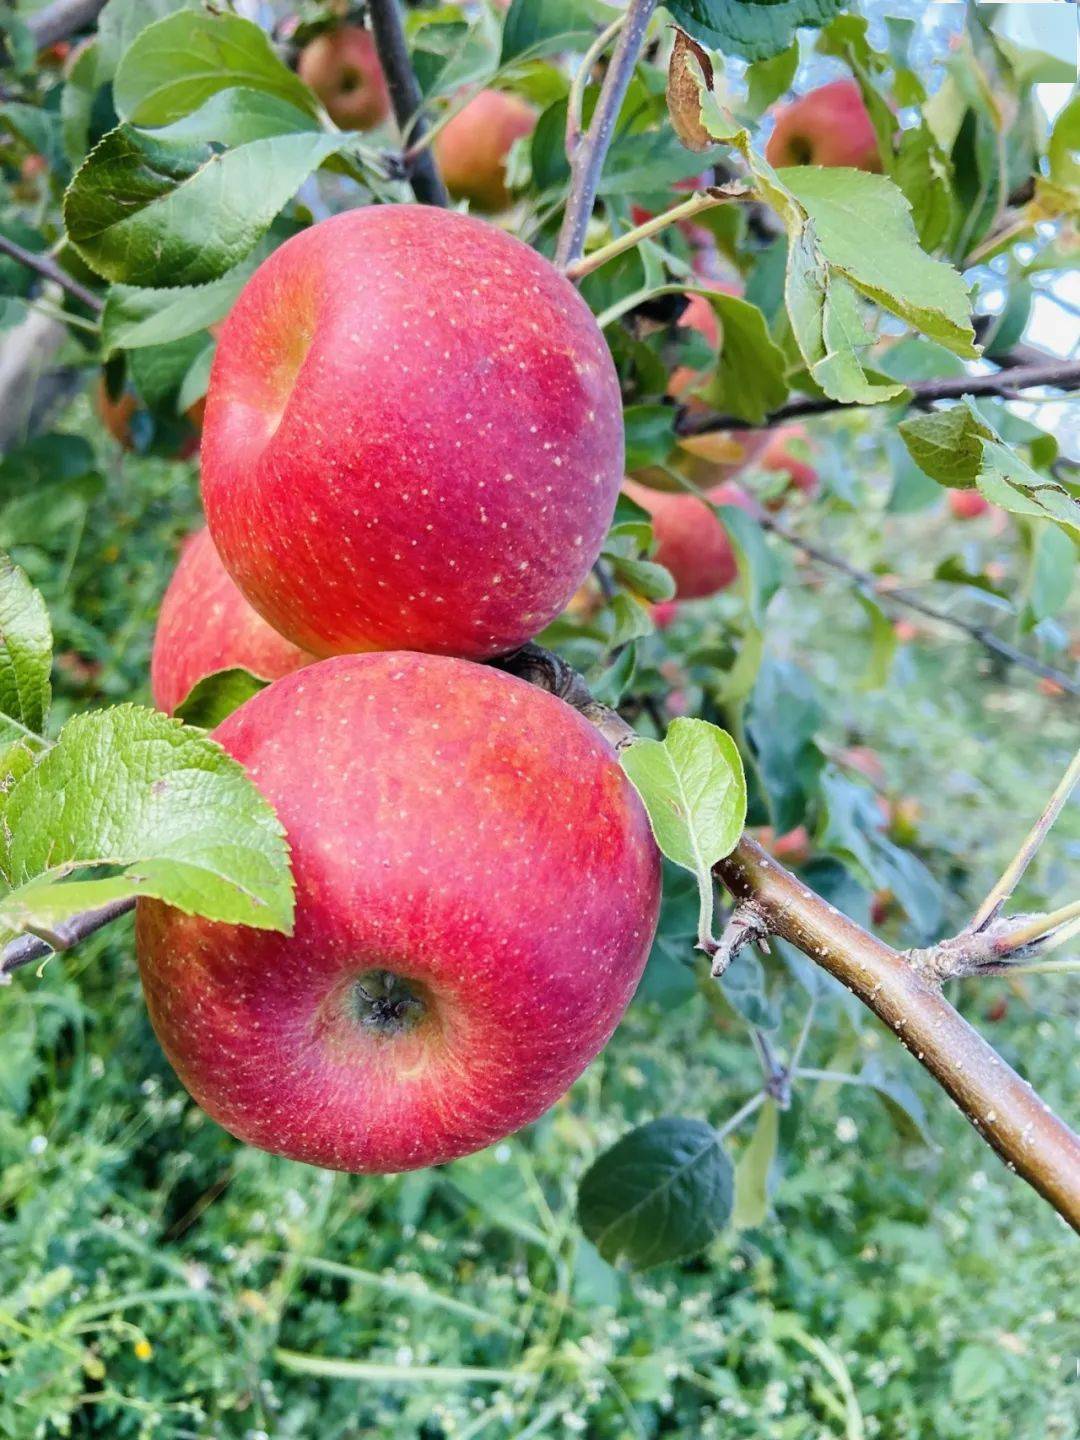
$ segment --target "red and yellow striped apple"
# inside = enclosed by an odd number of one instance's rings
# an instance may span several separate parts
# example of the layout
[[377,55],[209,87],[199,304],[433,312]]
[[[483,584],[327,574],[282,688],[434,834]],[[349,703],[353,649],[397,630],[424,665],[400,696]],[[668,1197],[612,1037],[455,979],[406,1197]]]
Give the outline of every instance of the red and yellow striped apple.
[[804,165],[851,167],[871,171],[882,169],[876,134],[857,83],[850,79],[840,79],[812,90],[777,109],[774,128],[767,142],[765,152],[769,163],[780,168]]
[[241,666],[262,680],[275,680],[314,659],[273,630],[251,607],[225,571],[205,527],[187,538],[160,607],[151,660],[151,687],[155,706],[171,714],[186,698],[199,681],[219,671]]
[[595,319],[571,284],[534,250],[479,219],[411,204],[348,211],[295,236],[270,256],[245,286],[221,332],[209,385],[202,454],[203,495],[210,530],[226,568],[261,614],[300,648],[320,654],[399,648],[483,658],[517,648],[558,615],[591,569],[611,519],[622,475],[623,437],[620,390],[614,364]]
[[149,900],[138,902],[136,947],[151,1020],[172,1066],[200,1105],[230,1132],[249,1143],[308,1163],[355,1172],[390,1172],[437,1164],[479,1149],[534,1120],[558,1099],[606,1043],[639,981],[655,928],[660,892],[660,862],[644,809],[606,741],[574,709],[514,677],[464,661],[402,652],[329,659],[278,681],[237,709],[214,733],[276,809],[288,836],[297,886],[293,936],[206,921]]

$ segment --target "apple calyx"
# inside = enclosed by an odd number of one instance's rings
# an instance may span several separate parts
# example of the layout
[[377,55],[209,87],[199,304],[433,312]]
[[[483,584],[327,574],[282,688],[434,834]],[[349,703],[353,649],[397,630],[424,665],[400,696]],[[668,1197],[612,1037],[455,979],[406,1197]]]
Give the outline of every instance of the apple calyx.
[[364,973],[352,983],[350,997],[353,1015],[363,1028],[384,1037],[391,1037],[411,1031],[421,1022],[427,1008],[424,1000],[405,978],[389,970],[372,970]]

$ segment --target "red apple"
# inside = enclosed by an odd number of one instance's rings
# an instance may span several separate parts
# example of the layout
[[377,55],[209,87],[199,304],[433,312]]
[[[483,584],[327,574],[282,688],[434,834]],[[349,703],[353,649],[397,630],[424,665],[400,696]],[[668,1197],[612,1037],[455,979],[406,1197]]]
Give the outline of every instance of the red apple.
[[655,928],[660,894],[660,863],[644,809],[606,741],[574,709],[514,677],[460,660],[405,653],[337,657],[281,679],[240,707],[214,732],[275,807],[287,833],[298,891],[293,936],[210,922],[149,901],[138,902],[137,949],[150,1017],[168,1058],[200,1106],[239,1139],[304,1162],[356,1172],[391,1172],[438,1164],[484,1147],[535,1119],[558,1099],[606,1043],[639,981]]
[[344,26],[320,35],[302,50],[297,67],[299,76],[314,92],[335,124],[346,130],[366,131],[383,123],[389,114],[390,98],[372,35],[360,26]]
[[[710,596],[728,587],[737,577],[737,562],[726,529],[709,505],[695,495],[659,491],[628,480],[623,484],[626,494],[650,513],[656,543],[655,560],[669,570],[676,583],[676,599],[683,600]],[[753,502],[737,485],[726,483],[709,491],[709,499],[718,504],[737,506],[749,512],[753,511]]]
[[793,440],[804,441],[807,437],[806,428],[798,424],[778,427],[770,432],[768,441],[756,462],[770,472],[787,475],[790,486],[809,496],[816,494],[819,481],[818,473],[815,467],[791,452],[790,445]]
[[480,92],[438,132],[433,143],[436,160],[450,194],[457,199],[467,199],[478,209],[489,212],[504,210],[512,201],[506,182],[506,158],[514,141],[530,134],[536,126],[536,115],[532,108],[517,96],[491,89]]
[[947,499],[949,508],[954,518],[964,520],[977,518],[989,512],[991,508],[990,502],[976,489],[947,489]]
[[774,128],[766,145],[766,159],[777,168],[804,165],[852,167],[870,171],[880,171],[882,167],[875,131],[858,86],[854,80],[841,79],[813,90],[778,108]]
[[515,649],[556,617],[588,574],[612,517],[624,460],[621,397],[614,365],[596,321],[573,287],[542,256],[493,226],[460,214],[410,204],[350,210],[297,235],[269,256],[246,285],[222,330],[210,379],[202,454],[203,496],[213,540],[229,572],[265,619],[302,649],[318,654],[401,648],[481,658]]
[[312,658],[273,630],[246,601],[221,564],[208,530],[203,528],[188,538],[161,604],[151,659],[151,687],[155,706],[170,714],[184,701],[197,683],[215,672],[241,666],[263,680],[274,680],[310,662]]
[[650,612],[653,623],[657,630],[662,632],[674,624],[678,616],[679,606],[676,600],[654,602],[651,607]]

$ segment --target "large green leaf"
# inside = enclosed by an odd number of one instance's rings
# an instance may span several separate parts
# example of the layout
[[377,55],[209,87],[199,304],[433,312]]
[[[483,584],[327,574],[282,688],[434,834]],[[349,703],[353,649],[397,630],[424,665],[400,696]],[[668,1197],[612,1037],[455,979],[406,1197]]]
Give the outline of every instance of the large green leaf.
[[314,115],[320,107],[309,89],[276,55],[265,32],[255,23],[229,14],[179,12],[159,20],[143,29],[121,58],[114,82],[114,102],[121,118],[136,126],[164,126],[194,111],[214,94],[237,86],[264,92]]
[[664,1116],[630,1132],[594,1162],[579,1185],[578,1214],[583,1231],[609,1263],[622,1259],[638,1270],[676,1260],[702,1249],[725,1227],[731,1213],[734,1193],[733,1169],[716,1130],[704,1121]]
[[704,46],[753,61],[768,60],[791,46],[799,27],[821,27],[844,7],[846,0],[693,0],[667,0],[665,7],[678,25],[689,33]]
[[208,328],[226,315],[254,268],[254,257],[207,285],[163,289],[114,285],[107,294],[101,322],[102,346],[106,353],[122,349],[134,349],[162,344]]
[[759,1227],[764,1221],[768,1212],[770,1172],[777,1153],[779,1134],[779,1112],[774,1100],[768,1099],[761,1108],[753,1135],[739,1157],[735,1170],[735,1193],[732,1223],[739,1230]]
[[[44,601],[22,570],[5,555],[0,555],[0,736],[10,741],[13,728],[41,735],[47,719],[51,696],[50,683],[52,636],[48,613]],[[13,720],[14,726],[4,723]]]
[[348,149],[354,142],[349,136],[301,133],[257,140],[220,155],[205,147],[184,147],[162,144],[124,124],[105,137],[80,168],[65,196],[64,211],[70,241],[89,265],[107,279],[137,285],[170,287],[197,284],[217,279],[242,261],[302,182],[331,155]]
[[1080,503],[1058,482],[1036,471],[1013,450],[996,439],[983,441],[983,456],[978,478],[978,489],[992,502],[1013,513],[1056,522],[1074,541],[1080,542]]
[[315,117],[275,95],[244,87],[220,89],[195,110],[167,125],[153,129],[152,138],[159,142],[187,145],[210,144],[233,149],[256,140],[303,132],[318,132],[322,128]]
[[[72,718],[50,750],[10,788],[3,802],[3,825],[0,834],[0,869],[11,891],[0,903],[0,925],[11,931],[27,928],[48,931],[66,916],[108,900],[146,894],[214,920],[288,931],[292,925],[293,894],[286,842],[276,816],[237,763],[210,738],[154,711],[126,705]],[[59,884],[72,871],[101,866],[122,867],[120,876]]]
[[589,44],[599,29],[606,27],[615,18],[616,10],[598,0],[513,0],[504,23],[500,67],[582,43]]
[[164,17],[183,11],[188,12],[187,18],[193,21],[192,11],[201,9],[201,0],[109,0],[99,16],[97,33],[98,53],[98,83],[108,80],[114,76],[123,56],[142,31]]
[[900,423],[898,430],[915,462],[926,475],[946,486],[965,488],[973,486],[981,466],[984,440],[995,438],[995,433],[968,400],[955,406],[912,417]]

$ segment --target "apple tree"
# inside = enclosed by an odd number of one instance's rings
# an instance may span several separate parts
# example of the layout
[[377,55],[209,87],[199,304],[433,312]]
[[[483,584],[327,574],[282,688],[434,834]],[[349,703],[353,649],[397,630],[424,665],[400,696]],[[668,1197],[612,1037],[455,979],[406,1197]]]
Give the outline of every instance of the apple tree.
[[[491,1143],[551,1106],[608,1038],[641,974],[671,994],[698,994],[745,1030],[746,1103],[718,1120],[706,1104],[632,1128],[582,1176],[578,1220],[604,1256],[645,1267],[693,1253],[732,1218],[765,1212],[782,1115],[798,1087],[831,1077],[806,1063],[822,1012],[857,1001],[905,1046],[1010,1167],[1080,1229],[1080,1142],[951,1003],[952,981],[1053,969],[1080,932],[1080,901],[1014,914],[1012,895],[1080,775],[1080,757],[1014,827],[1017,855],[960,933],[945,935],[947,877],[928,868],[866,750],[826,751],[812,654],[784,654],[780,619],[807,569],[842,576],[865,643],[860,687],[886,689],[919,626],[1075,708],[1080,686],[1065,620],[1080,531],[1080,477],[1042,421],[1046,397],[1080,388],[1080,362],[1034,346],[1027,322],[1077,251],[1079,98],[1047,120],[1037,89],[1053,62],[998,34],[974,5],[932,54],[914,21],[876,18],[841,0],[518,1],[428,5],[217,6],[194,0],[56,0],[6,13],[0,258],[5,346],[19,386],[3,429],[0,714],[4,728],[0,911],[5,979],[137,908],[140,962],[155,1030],[189,1090],[242,1139],[318,1164],[382,1172],[435,1163]],[[124,696],[51,716],[52,630],[42,577],[107,483],[78,437],[48,427],[75,374],[119,446],[201,467],[208,527],[187,544],[161,609],[149,707]],[[986,563],[960,539],[923,584],[918,553],[853,554],[831,541],[832,519],[877,505],[862,474],[870,447],[885,455],[892,480],[880,516],[1010,536],[1006,560]],[[895,1061],[831,1080],[867,1086],[919,1127],[929,1123]],[[375,1109],[334,1070],[359,1034],[379,1078]],[[303,987],[330,963],[355,972],[314,1001]],[[725,1142],[746,1126],[738,1172]]]

